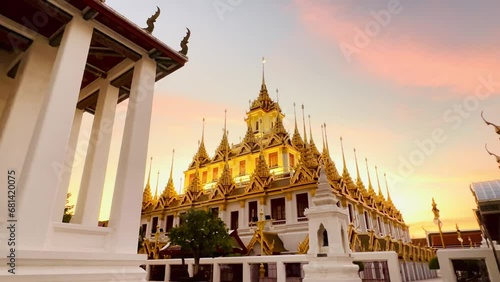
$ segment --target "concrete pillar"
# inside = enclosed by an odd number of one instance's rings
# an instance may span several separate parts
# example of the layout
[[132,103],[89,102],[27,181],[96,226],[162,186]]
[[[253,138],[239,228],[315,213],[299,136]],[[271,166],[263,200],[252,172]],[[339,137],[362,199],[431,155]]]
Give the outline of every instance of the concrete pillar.
[[193,263],[188,263],[187,265],[188,269],[188,273],[191,278],[193,275],[194,270],[194,266]]
[[[170,281],[171,266],[170,264],[166,264],[165,267],[165,271],[164,282],[166,282]],[[213,281],[215,282],[215,280]]]
[[285,205],[286,223],[288,224],[297,222],[297,213],[293,213],[293,205],[294,207],[293,198],[293,194],[290,192],[285,194]]
[[114,252],[136,254],[137,230],[140,219],[141,209],[142,189],[145,173],[150,127],[154,87],[156,72],[156,63],[147,57],[137,61],[134,67],[133,76],[127,113],[117,172],[109,223],[109,227],[114,229],[108,245]]
[[73,223],[77,223],[89,226],[97,226],[98,222],[103,191],[108,162],[109,153],[117,103],[118,99],[119,89],[109,84],[109,80],[102,80],[92,127],[86,159],[81,181],[75,213],[71,221]]
[[64,169],[62,171],[60,189],[62,191],[66,191],[66,193],[58,193],[54,206],[52,218],[52,221],[57,222],[61,220],[63,216],[64,212],[64,208],[66,203],[66,195],[69,188],[69,185],[74,165],[75,156],[77,152],[77,148],[78,138],[82,122],[84,111],[79,109],[75,109],[75,112],[68,145],[66,152],[66,160],[64,163]]
[[286,282],[286,268],[284,263],[282,262],[276,262],[277,272],[277,282]]
[[93,29],[90,23],[76,15],[66,26],[53,68],[47,95],[45,96],[42,108],[24,164],[19,184],[20,189],[18,209],[19,227],[18,234],[19,249],[43,249],[52,219],[52,212],[57,194],[67,192],[59,189],[61,182],[61,169],[66,157],[66,150],[69,140],[75,108],[77,101],[85,66]]
[[250,264],[245,262],[241,265],[243,265],[242,269],[243,275],[243,282],[251,282],[251,277]]
[[215,282],[219,282],[221,278],[220,267],[221,266],[217,263],[214,263],[213,266],[213,280],[211,281]]

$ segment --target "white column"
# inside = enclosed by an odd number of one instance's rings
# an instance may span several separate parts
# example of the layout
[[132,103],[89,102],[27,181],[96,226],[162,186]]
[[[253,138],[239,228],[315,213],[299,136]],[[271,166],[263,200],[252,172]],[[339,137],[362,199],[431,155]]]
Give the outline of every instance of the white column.
[[188,273],[191,278],[193,275],[194,268],[193,263],[189,263],[187,264],[188,268]]
[[64,213],[64,209],[66,202],[66,195],[69,188],[69,185],[74,165],[74,161],[76,152],[76,147],[78,142],[78,138],[82,122],[84,111],[76,108],[75,112],[68,145],[66,153],[66,160],[61,171],[62,175],[61,174],[62,181],[61,179],[60,190],[62,191],[66,191],[66,194],[62,193],[58,193],[54,206],[52,218],[52,221],[57,222],[61,221]]
[[276,262],[277,268],[277,282],[286,282],[286,271],[285,264],[282,262]]
[[171,265],[170,264],[166,264],[165,267],[165,271],[164,282],[166,282],[170,281],[170,280]]
[[145,57],[136,63],[134,69],[129,101],[122,143],[110,216],[109,227],[114,229],[111,239],[108,245],[114,252],[121,253],[136,253],[137,231],[137,227],[140,222],[141,210],[142,189],[145,173],[150,127],[152,107],[156,68],[155,62],[147,57]]
[[293,194],[290,193],[289,196],[285,195],[285,203],[286,223],[288,224],[297,222],[296,212],[294,215],[293,210]]
[[113,127],[119,90],[110,84],[108,80],[103,80],[101,86],[98,97],[90,139],[77,202],[75,213],[71,221],[73,223],[78,223],[89,226],[97,226],[98,222],[101,203],[107,167]]
[[243,278],[243,282],[251,282],[250,264],[245,262],[243,262],[242,265],[243,265],[242,269],[243,275],[242,273]]
[[72,126],[72,122],[80,88],[93,29],[90,23],[75,15],[70,23],[66,26],[53,69],[48,92],[44,100],[39,119],[33,135],[19,184],[20,189],[19,193],[18,216],[19,229],[17,234],[20,249],[40,249],[44,247],[52,216],[52,211],[57,194],[67,192],[62,190],[58,191],[61,180],[61,173],[60,168],[66,157],[66,151]]
[[[48,83],[56,55],[57,49],[50,46],[47,40],[42,38],[36,38],[30,47],[21,59],[20,65],[15,80],[11,79],[6,76],[2,80],[2,90],[11,91],[10,96],[1,115],[0,128],[0,154],[2,161],[0,164],[0,168],[2,172],[0,178],[2,185],[0,185],[0,195],[7,195],[7,170],[15,170],[16,183],[18,182],[37,121],[43,99],[47,92]],[[0,215],[6,214],[7,210],[2,208],[0,212]],[[10,84],[10,89],[5,89],[6,84]],[[7,95],[7,93],[1,93],[0,95]],[[7,78],[10,83],[6,83]],[[3,227],[0,232],[4,231]]]
[[220,265],[218,263],[214,263],[213,266],[213,277],[212,281],[215,282],[219,282],[221,278],[220,275]]

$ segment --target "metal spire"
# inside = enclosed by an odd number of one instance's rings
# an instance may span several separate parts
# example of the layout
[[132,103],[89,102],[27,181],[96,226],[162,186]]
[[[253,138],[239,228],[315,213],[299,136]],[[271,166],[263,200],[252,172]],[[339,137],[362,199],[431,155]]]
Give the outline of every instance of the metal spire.
[[302,108],[303,121],[304,133],[304,143],[308,144],[307,143],[307,135],[306,131],[305,118],[304,109],[304,105],[303,103],[301,108]]

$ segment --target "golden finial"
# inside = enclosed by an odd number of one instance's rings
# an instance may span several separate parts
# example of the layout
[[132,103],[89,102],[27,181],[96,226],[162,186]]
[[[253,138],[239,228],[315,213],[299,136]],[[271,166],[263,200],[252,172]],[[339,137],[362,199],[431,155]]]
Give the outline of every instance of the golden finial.
[[440,216],[439,212],[440,212],[434,199],[433,197],[432,199],[432,211],[434,215],[435,220],[440,218]]
[[384,176],[386,187],[387,197],[387,201],[391,203],[392,202],[391,197],[389,191],[387,179],[386,174],[384,171]]
[[356,150],[355,148],[353,149],[354,153],[356,166],[357,177],[357,181],[361,182],[361,179],[359,170],[357,158]]
[[304,109],[304,105],[303,103],[301,107],[302,109],[303,120],[304,136],[304,143],[307,144],[307,136],[306,129],[305,118]]
[[343,145],[343,140],[341,136],[340,139],[342,153],[343,163],[344,169],[343,167],[344,174],[347,173],[347,169],[345,157]]
[[367,172],[369,184],[369,190],[368,190],[371,195],[374,195],[375,193],[374,189],[373,188],[370,176],[369,168],[367,159],[365,156],[365,160]]
[[298,128],[297,124],[296,109],[296,105],[294,101],[293,105],[294,109],[294,113],[295,127],[295,131],[297,131],[297,126]]
[[321,124],[321,128],[322,140],[323,150],[324,152],[326,148],[325,144],[324,131],[324,129],[323,124]]
[[472,240],[470,236],[468,236],[468,240],[470,245],[470,248],[473,248],[473,244]]
[[310,142],[313,143],[312,131],[311,122],[311,118],[309,114],[308,117],[309,124],[310,134]]
[[264,68],[266,61],[264,57],[262,57],[262,85],[264,88],[265,84],[265,66]]
[[158,170],[157,179],[157,180],[155,192],[153,200],[156,201],[158,200],[158,190],[159,176],[160,172]]
[[324,123],[325,138],[326,146],[327,151],[329,152],[328,138],[326,126],[326,123]]
[[174,160],[175,149],[172,150],[172,154],[171,167],[170,174],[169,178],[171,179],[173,174],[173,170]]
[[279,91],[280,90],[276,89],[276,102],[279,103]]
[[383,198],[383,196],[379,180],[378,171],[377,165],[376,167],[375,165],[376,175],[378,187],[378,196],[381,198]]
[[204,134],[205,122],[205,118],[203,118],[202,121],[202,132],[201,143],[204,143]]
[[150,186],[150,182],[151,170],[153,157],[151,157],[150,160],[150,164],[149,171],[148,175],[147,186]]

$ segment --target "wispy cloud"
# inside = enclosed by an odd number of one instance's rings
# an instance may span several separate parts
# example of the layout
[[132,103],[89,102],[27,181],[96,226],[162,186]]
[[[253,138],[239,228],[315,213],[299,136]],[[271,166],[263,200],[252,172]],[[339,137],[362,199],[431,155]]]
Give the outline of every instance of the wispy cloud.
[[[391,15],[391,19],[386,26],[381,25],[373,14],[380,10],[354,10],[350,2],[296,1],[298,12],[299,20],[312,35],[317,37],[324,43],[336,48],[341,52],[341,46],[351,46],[357,51],[351,54],[351,62],[362,71],[402,86],[431,87],[442,87],[450,89],[453,94],[467,94],[473,92],[479,76],[488,73],[500,73],[500,51],[494,49],[484,42],[475,42],[468,45],[454,48],[444,48],[441,42],[437,42],[435,35],[422,36],[421,30],[416,28],[426,20],[423,16],[420,20],[405,21],[400,20],[411,7],[405,7],[406,2],[402,1],[400,13]],[[379,26],[380,30],[373,36],[368,36],[368,42],[362,46],[356,45],[356,41],[360,33],[366,33],[366,27],[369,22]],[[418,34],[412,34],[413,30],[420,30]]]

